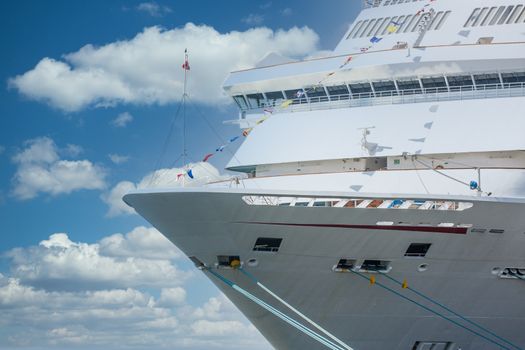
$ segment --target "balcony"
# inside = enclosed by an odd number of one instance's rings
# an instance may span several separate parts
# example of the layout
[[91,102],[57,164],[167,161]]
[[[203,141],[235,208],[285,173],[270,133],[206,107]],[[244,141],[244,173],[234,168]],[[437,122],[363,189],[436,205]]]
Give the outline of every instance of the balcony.
[[298,112],[320,110],[348,108],[382,105],[407,104],[448,101],[497,98],[514,97],[521,97],[525,96],[525,82],[518,82],[516,83],[504,83],[480,85],[454,86],[409,89],[405,90],[373,91],[311,97],[303,97],[292,99],[290,104],[286,107],[282,107],[280,103],[263,103],[257,108],[243,108],[242,119],[249,121],[251,112],[257,114],[257,118],[260,118],[260,114],[266,109],[272,109],[273,113],[286,112]]

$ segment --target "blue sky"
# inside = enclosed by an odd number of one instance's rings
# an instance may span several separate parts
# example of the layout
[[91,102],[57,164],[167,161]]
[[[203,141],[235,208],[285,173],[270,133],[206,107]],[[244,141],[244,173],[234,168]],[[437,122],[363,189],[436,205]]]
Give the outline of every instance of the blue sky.
[[[214,287],[194,270],[184,257],[144,221],[117,202],[123,189],[136,187],[155,168],[181,93],[183,49],[188,46],[191,66],[189,92],[194,107],[188,109],[188,151],[191,159],[197,160],[221,144],[221,140],[240,134],[236,127],[224,125],[221,121],[236,118],[236,108],[221,94],[220,85],[229,70],[253,66],[265,54],[272,51],[301,58],[334,48],[358,12],[360,0],[305,1],[183,1],[161,2],[123,1],[2,1],[0,3],[0,44],[2,48],[0,102],[0,219],[3,225],[0,243],[0,306],[3,316],[0,322],[0,348],[142,347],[162,348],[174,343],[179,348],[197,349],[222,348],[233,335],[239,340],[238,349],[248,346],[263,349],[270,348]],[[162,167],[170,167],[181,152],[181,122],[177,121],[165,155],[159,160]],[[122,269],[124,260],[150,272],[139,274],[129,270],[113,276],[110,269]],[[230,155],[226,152],[212,158],[211,163],[221,172]],[[116,321],[123,326],[101,331],[99,325]],[[107,276],[97,276],[87,265],[105,269]],[[140,340],[165,338],[171,342],[153,341],[143,345]],[[210,130],[200,114],[205,115],[214,130]],[[52,313],[64,315],[62,319],[49,319]],[[128,336],[131,332],[141,334],[137,339]],[[99,310],[98,314],[88,314],[88,310]]]

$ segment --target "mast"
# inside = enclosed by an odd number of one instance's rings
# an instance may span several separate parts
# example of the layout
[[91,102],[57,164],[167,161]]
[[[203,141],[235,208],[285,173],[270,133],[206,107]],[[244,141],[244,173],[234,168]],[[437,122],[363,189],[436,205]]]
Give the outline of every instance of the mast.
[[[187,47],[184,52],[185,55],[184,60],[182,67],[184,71],[184,78],[183,91],[182,102],[183,124],[183,151],[182,158],[184,166],[185,167],[187,163],[186,159],[187,157],[186,133],[186,100],[188,96],[187,93],[187,84],[188,72],[190,69],[189,63],[188,52]],[[183,176],[183,187],[185,187],[185,176]]]

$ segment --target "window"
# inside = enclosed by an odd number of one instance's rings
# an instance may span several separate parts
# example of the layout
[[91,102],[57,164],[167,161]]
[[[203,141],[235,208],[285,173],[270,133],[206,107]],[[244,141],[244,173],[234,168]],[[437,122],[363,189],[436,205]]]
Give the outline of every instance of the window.
[[390,22],[391,17],[388,17],[384,19],[382,23],[378,28],[374,34],[374,36],[377,36],[385,30]]
[[339,85],[335,86],[327,86],[326,88],[330,97],[331,100],[344,100],[349,99],[349,91],[347,86],[345,85]]
[[500,80],[499,74],[495,73],[493,74],[478,74],[473,76],[475,81],[476,85],[493,85],[493,87],[496,87],[501,83]]
[[375,260],[364,260],[362,264],[360,269],[363,271],[372,271],[385,272],[389,270],[390,263],[389,261]]
[[497,9],[497,7],[492,7],[489,11],[481,24],[481,26],[483,26],[487,25],[489,20],[490,20]]
[[376,95],[385,96],[397,95],[397,90],[394,81],[380,81],[376,82],[373,82],[373,86],[374,90],[376,93]]
[[399,91],[403,91],[404,96],[405,95],[417,94],[421,93],[421,86],[419,80],[415,79],[411,80],[396,80]]
[[363,37],[367,35],[368,31],[370,31],[376,23],[377,19],[371,19],[368,24],[364,29],[361,34],[360,37]]
[[281,238],[258,238],[253,248],[253,251],[268,252],[278,252],[279,249],[283,239]]
[[522,10],[523,9],[523,5],[517,5],[514,10],[512,14],[507,21],[506,24],[510,24],[514,23],[516,19]]
[[379,18],[381,19],[378,19],[373,27],[368,31],[367,36],[368,37],[372,37],[373,35],[371,34],[375,33],[379,26],[382,24],[383,18]]
[[431,243],[411,243],[404,255],[404,256],[409,257],[425,257],[431,245]]
[[400,16],[397,20],[396,22],[399,24],[397,29],[396,33],[400,32],[400,28],[403,23],[404,25],[405,18],[408,16]]
[[404,31],[406,27],[410,22],[411,18],[412,20],[413,15],[408,15],[403,22],[400,27],[398,31],[399,33],[404,32]]
[[511,13],[514,8],[514,6],[508,6],[501,17],[498,22],[498,25],[501,25],[505,23]]
[[352,259],[340,259],[337,265],[336,264],[336,269],[341,270],[350,270],[354,268],[355,267],[355,263],[356,261]]
[[246,97],[248,101],[249,106],[252,108],[263,108],[264,106],[264,101],[265,103],[264,97],[262,93],[257,93],[255,94],[250,94],[246,95]]
[[479,8],[475,8],[477,9],[474,9],[471,15],[468,19],[466,23],[465,22],[464,27],[468,27],[472,25],[476,20],[481,12],[481,9]]
[[288,90],[285,91],[285,95],[287,99],[291,99],[293,100],[293,104],[306,103],[307,103],[307,101],[304,90],[301,87],[300,89]]
[[505,9],[505,6],[500,6],[502,7],[499,7],[495,14],[492,18],[489,23],[489,25],[495,25],[499,18],[502,14]]
[[310,102],[319,102],[326,101],[328,100],[326,92],[323,86],[319,86],[315,86],[309,87],[305,89],[308,96],[310,100]]
[[349,85],[352,95],[353,98],[369,98],[373,96],[372,89],[370,83],[366,82],[368,83],[359,83],[349,84]]
[[368,24],[369,20],[365,20],[361,26],[361,28],[354,34],[353,38],[360,37],[361,37],[362,34],[366,28]]
[[236,95],[238,96],[233,96],[233,98],[236,103],[239,107],[239,108],[244,110],[249,108],[248,107],[245,97],[241,95]]
[[507,84],[520,85],[525,82],[525,72],[515,72],[511,73],[503,73],[501,74],[503,82]]
[[443,17],[444,12],[442,11],[440,11],[436,13],[436,14],[433,18],[428,28],[428,30],[433,30],[438,26],[436,25],[440,22],[442,15]]
[[[415,14],[417,15],[412,16],[411,21],[406,24],[404,29],[403,32],[405,33],[411,31],[411,27],[412,29],[414,25],[414,23],[417,23],[417,18],[418,20],[419,15]],[[408,18],[407,19],[408,21]]]
[[435,29],[437,30],[441,29],[445,22],[447,20],[451,13],[451,11],[446,11],[444,15],[437,25]]
[[273,92],[266,92],[265,95],[269,105],[274,106],[281,103],[284,99],[284,95],[282,91],[275,91]]
[[477,26],[481,23],[482,19],[486,16],[486,14],[489,9],[487,6],[480,11],[480,13],[472,24],[473,27]]
[[448,91],[447,85],[446,81],[444,77],[440,76],[441,77],[430,77],[422,78],[421,81],[422,84],[427,93],[438,92],[443,92]]
[[360,26],[362,23],[362,21],[358,21],[360,22],[357,22],[348,35],[346,39],[350,39],[360,27]]
[[468,90],[463,87],[470,87],[472,90],[473,84],[472,77],[469,75],[464,75],[462,76],[449,76],[447,77],[448,83],[449,86],[451,91]]
[[517,19],[515,23],[521,23],[525,22],[525,8],[524,8],[521,13]]
[[410,32],[414,32],[417,29],[421,19],[423,15],[421,14],[414,16],[413,24],[413,26],[411,22],[411,28],[409,30]]
[[502,229],[491,229],[490,228],[489,233],[500,234],[502,234],[506,231]]

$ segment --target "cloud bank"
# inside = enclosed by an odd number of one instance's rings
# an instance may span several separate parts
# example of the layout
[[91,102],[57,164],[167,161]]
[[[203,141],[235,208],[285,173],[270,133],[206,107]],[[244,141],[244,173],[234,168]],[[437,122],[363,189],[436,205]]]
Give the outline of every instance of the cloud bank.
[[318,35],[308,27],[294,27],[288,30],[272,30],[265,27],[225,33],[220,33],[210,26],[188,23],[184,27],[167,30],[157,27],[146,28],[132,39],[114,42],[98,47],[89,44],[75,52],[64,55],[62,60],[45,57],[32,69],[9,80],[9,86],[28,98],[46,103],[65,112],[75,112],[91,106],[113,106],[119,104],[149,105],[154,104],[161,105],[177,101],[183,93],[183,71],[181,67],[185,47],[189,50],[191,68],[188,87],[189,94],[194,101],[211,104],[228,102],[221,89],[221,84],[230,71],[249,68],[269,52],[275,52],[283,56],[304,57],[317,50],[319,39]]
[[154,348],[203,350],[208,349],[247,349],[261,350],[270,348],[258,333],[224,296],[209,296],[197,303],[190,303],[187,296],[191,293],[198,293],[202,285],[195,270],[183,270],[178,265],[182,254],[154,228],[138,227],[127,233],[110,235],[95,243],[74,242],[64,233],[53,234],[37,246],[18,248],[5,253],[11,268],[10,276],[0,275],[0,348],[6,348],[109,349],[122,348],[149,349]]

